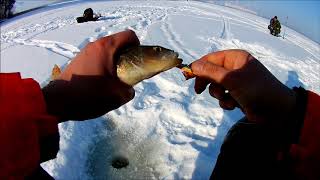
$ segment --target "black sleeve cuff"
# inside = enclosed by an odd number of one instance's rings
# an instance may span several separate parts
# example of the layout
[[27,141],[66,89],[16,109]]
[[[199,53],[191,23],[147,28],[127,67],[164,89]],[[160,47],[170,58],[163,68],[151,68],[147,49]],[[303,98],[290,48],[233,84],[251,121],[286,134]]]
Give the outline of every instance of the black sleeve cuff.
[[60,136],[59,138],[59,133],[55,133],[57,134],[52,134],[45,137],[40,138],[40,161],[41,163],[52,159],[56,158],[56,156],[59,150],[59,142]]
[[289,141],[290,144],[297,144],[299,141],[302,127],[303,127],[307,104],[308,97],[308,93],[304,88],[300,87],[294,87],[293,90],[296,94],[296,104],[294,112],[291,117],[292,117],[293,123],[291,124],[291,128],[292,132]]

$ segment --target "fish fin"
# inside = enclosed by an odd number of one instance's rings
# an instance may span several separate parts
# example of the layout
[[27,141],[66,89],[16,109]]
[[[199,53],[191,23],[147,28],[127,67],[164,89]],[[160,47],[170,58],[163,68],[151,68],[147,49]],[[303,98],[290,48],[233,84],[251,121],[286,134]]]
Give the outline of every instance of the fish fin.
[[61,71],[61,70],[57,64],[55,64],[52,70],[51,79],[51,80],[55,80],[58,79],[59,75],[60,77]]

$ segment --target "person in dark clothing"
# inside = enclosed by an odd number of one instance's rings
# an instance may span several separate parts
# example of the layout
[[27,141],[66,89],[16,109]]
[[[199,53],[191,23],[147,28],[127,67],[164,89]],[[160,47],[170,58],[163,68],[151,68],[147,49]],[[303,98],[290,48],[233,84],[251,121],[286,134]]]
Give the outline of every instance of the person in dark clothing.
[[268,27],[269,31],[270,29],[270,34],[275,35],[273,36],[278,36],[280,34],[281,30],[281,26],[280,22],[277,18],[277,16],[276,16],[270,20],[270,25]]
[[[210,95],[219,100],[219,104],[223,109],[230,110],[238,107],[245,113],[245,118],[238,122],[229,132],[223,144],[211,178],[216,180],[241,179],[293,179],[300,179],[315,180],[320,179],[319,165],[320,161],[320,110],[320,96],[312,92],[300,88],[290,89],[276,79],[264,65],[245,50],[226,50],[208,54],[191,64],[191,68],[196,77],[194,88],[196,93],[200,94],[208,87]],[[121,82],[117,76],[116,67],[119,54],[123,49],[141,44],[133,31],[128,30],[105,37],[87,45],[71,62],[59,76],[42,89],[36,81],[30,78],[22,79],[18,73],[0,73],[0,179],[43,179],[51,177],[41,168],[40,163],[55,158],[59,149],[59,140],[58,123],[70,120],[86,120],[98,117],[125,104],[134,98],[135,93],[133,87]]]
[[15,1],[16,0],[1,0],[0,3],[0,20],[4,19],[9,18],[13,15],[13,9]]
[[85,10],[83,16],[81,17],[77,17],[77,19],[76,19],[78,23],[81,23],[91,21],[97,21],[101,16],[102,15],[98,15],[94,14],[93,10],[90,8],[89,8]]

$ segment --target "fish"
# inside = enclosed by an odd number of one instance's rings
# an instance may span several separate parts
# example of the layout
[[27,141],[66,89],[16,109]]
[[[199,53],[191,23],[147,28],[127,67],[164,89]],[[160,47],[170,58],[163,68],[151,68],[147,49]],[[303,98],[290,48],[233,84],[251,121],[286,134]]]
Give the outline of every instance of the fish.
[[160,73],[180,65],[183,61],[182,59],[178,58],[179,54],[172,50],[159,46],[149,46],[141,45],[139,46],[131,47],[127,49],[120,53],[119,59],[117,63],[116,69],[118,78],[123,82],[131,86],[133,86],[145,79],[150,78]]
[[61,70],[58,65],[55,64],[52,70],[51,79],[52,81],[57,79],[60,75],[61,74]]
[[[132,86],[142,81],[142,80],[150,78],[162,72],[170,69],[174,67],[181,67],[183,60],[178,58],[179,54],[172,50],[159,46],[148,46],[142,45],[140,46],[131,47],[121,52],[120,51],[120,56],[116,66],[118,78],[123,82],[131,86]],[[52,81],[57,79],[60,75],[62,71],[61,70],[58,65],[55,64],[52,70],[51,79]]]

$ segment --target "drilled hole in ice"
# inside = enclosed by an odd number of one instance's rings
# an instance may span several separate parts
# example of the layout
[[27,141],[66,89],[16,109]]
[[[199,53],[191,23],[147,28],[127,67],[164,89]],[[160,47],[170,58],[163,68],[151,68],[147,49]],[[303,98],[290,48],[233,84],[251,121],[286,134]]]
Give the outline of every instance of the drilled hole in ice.
[[117,169],[120,169],[128,166],[129,164],[129,160],[125,157],[119,156],[117,156],[113,158],[112,161],[112,165],[111,163],[112,167],[113,167]]

